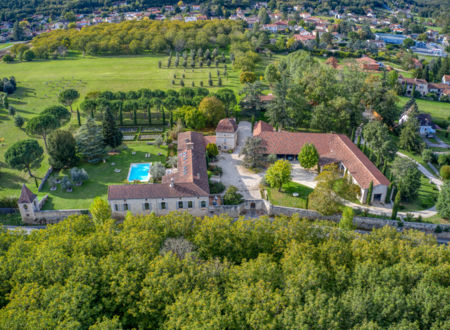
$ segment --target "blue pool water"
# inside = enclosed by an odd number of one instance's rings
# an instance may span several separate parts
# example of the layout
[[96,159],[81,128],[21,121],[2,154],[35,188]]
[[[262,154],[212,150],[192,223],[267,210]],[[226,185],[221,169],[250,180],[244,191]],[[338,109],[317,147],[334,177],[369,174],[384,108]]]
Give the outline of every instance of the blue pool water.
[[137,180],[145,182],[149,180],[150,178],[150,173],[149,173],[151,165],[150,163],[141,163],[137,164],[131,164],[129,173],[128,177],[128,181],[131,182]]

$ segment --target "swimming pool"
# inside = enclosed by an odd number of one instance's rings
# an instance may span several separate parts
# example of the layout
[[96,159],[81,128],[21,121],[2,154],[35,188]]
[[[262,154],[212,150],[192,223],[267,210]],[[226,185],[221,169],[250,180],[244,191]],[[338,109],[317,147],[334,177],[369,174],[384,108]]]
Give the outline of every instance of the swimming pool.
[[131,182],[135,181],[148,182],[150,178],[150,173],[151,163],[132,163],[130,166],[128,177],[128,181]]

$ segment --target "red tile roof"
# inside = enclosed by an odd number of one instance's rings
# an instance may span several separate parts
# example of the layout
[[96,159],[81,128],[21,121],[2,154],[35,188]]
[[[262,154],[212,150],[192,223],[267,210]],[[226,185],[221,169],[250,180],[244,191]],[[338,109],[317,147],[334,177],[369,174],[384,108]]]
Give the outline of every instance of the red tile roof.
[[21,190],[21,194],[18,200],[18,203],[32,203],[35,199],[38,196],[31,192],[31,191],[24,183]]
[[217,126],[216,131],[216,132],[225,133],[233,133],[237,131],[238,127],[234,119],[230,118],[225,118],[221,120],[220,120]]
[[364,154],[351,141],[347,136],[341,134],[321,133],[303,133],[282,131],[278,132],[270,131],[267,126],[272,126],[258,122],[254,130],[253,134],[262,138],[267,154],[297,155],[305,143],[310,143],[314,144],[320,156],[322,164],[334,162],[340,162],[347,168],[349,172],[362,188],[366,189],[370,186],[370,182],[373,181],[374,186],[379,185],[389,185],[389,181]]
[[258,121],[255,125],[253,131],[253,135],[259,135],[261,132],[266,131],[272,132],[275,129],[271,125],[267,123],[262,121]]
[[[161,184],[139,184],[113,185],[108,187],[108,200],[137,199],[168,198],[191,197],[209,196],[209,187],[206,160],[205,151],[206,146],[204,136],[200,133],[188,131],[178,134],[178,159],[177,172],[163,177]],[[171,186],[172,178],[175,185]]]
[[216,137],[215,135],[213,136],[204,136],[205,146],[206,146],[210,143],[216,144]]
[[267,95],[261,95],[260,97],[260,101],[263,102],[269,102],[273,100],[274,98],[273,94],[269,94]]

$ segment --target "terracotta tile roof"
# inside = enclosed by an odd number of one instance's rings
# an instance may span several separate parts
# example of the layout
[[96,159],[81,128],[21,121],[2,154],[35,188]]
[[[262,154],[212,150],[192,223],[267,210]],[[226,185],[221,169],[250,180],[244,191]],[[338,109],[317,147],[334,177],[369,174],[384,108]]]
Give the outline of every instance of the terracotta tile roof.
[[253,131],[253,135],[255,136],[260,134],[261,132],[266,131],[272,132],[275,129],[271,125],[267,123],[262,121],[258,121],[255,125]]
[[32,203],[35,199],[37,197],[24,183],[21,190],[21,194],[18,200],[18,203]]
[[221,120],[220,120],[217,126],[216,131],[216,132],[225,133],[233,133],[237,131],[238,127],[234,119],[230,118],[225,118]]
[[378,65],[377,61],[369,57],[365,56],[362,57],[355,60],[360,63],[369,64]]
[[281,131],[277,132],[266,130],[260,131],[259,123],[255,126],[254,135],[261,137],[266,148],[267,154],[297,155],[305,143],[310,143],[314,144],[320,156],[320,163],[325,164],[333,162],[341,162],[363,189],[367,189],[372,181],[374,185],[389,185],[389,181],[363,153],[350,140],[347,136],[339,134],[321,133],[302,133]]
[[[190,197],[209,196],[209,186],[206,161],[205,150],[206,146],[204,136],[200,133],[188,131],[178,134],[178,159],[177,172],[163,176],[161,184],[139,184],[113,185],[108,187],[108,200],[135,199],[169,198]],[[171,185],[172,178],[174,185]]]
[[267,95],[261,95],[260,97],[260,101],[263,102],[269,102],[273,100],[274,98],[273,94],[269,94]]
[[216,137],[215,135],[213,136],[204,136],[205,145],[207,146],[210,143],[216,144]]
[[108,200],[144,199],[165,198],[195,197],[199,197],[210,196],[204,192],[204,191],[194,184],[190,183],[177,183],[172,187],[168,184],[160,183],[162,184],[139,184],[117,185],[112,185],[108,187]]

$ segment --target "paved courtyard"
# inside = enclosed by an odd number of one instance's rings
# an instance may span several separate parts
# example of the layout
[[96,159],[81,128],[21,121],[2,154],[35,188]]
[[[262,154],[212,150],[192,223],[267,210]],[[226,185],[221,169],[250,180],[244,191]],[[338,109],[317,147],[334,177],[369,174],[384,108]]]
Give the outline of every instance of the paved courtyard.
[[[231,185],[236,186],[246,199],[259,199],[261,198],[259,185],[266,171],[264,171],[257,173],[247,169],[242,164],[242,157],[239,156],[239,152],[245,143],[246,139],[252,136],[251,123],[245,121],[239,122],[238,131],[238,144],[233,154],[221,153],[218,157],[218,161],[215,163],[222,168],[223,172],[221,178],[221,182],[227,187]],[[314,179],[317,174],[313,171],[303,170],[296,161],[291,163],[292,165],[292,180],[309,187],[314,188],[315,184]]]

